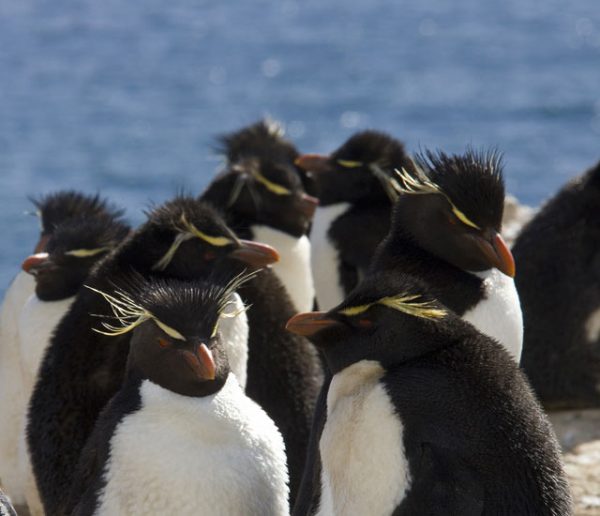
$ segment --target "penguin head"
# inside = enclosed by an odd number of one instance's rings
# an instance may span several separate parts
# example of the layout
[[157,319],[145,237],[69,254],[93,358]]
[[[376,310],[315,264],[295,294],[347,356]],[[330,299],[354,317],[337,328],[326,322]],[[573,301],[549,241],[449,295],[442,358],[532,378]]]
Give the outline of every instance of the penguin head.
[[363,131],[352,136],[339,148],[329,156],[307,154],[299,157],[296,161],[297,166],[307,171],[315,182],[320,202],[323,206],[345,202],[355,203],[377,201],[392,202],[396,200],[397,194],[391,182],[394,176],[394,169],[406,168],[412,171],[412,162],[405,152],[404,147],[399,141],[386,134],[374,131]]
[[297,237],[304,235],[308,230],[318,203],[317,199],[306,194],[299,174],[294,164],[298,153],[291,143],[284,139],[280,129],[272,123],[262,121],[236,132],[220,138],[221,150],[227,157],[226,169],[209,185],[201,199],[226,208],[227,213],[244,222],[269,226]]
[[148,221],[134,233],[118,257],[121,262],[141,272],[151,272],[181,279],[192,279],[204,276],[227,259],[235,260],[245,267],[260,268],[275,262],[279,259],[277,252],[268,245],[238,239],[216,211],[207,204],[190,197],[179,196],[148,212]]
[[204,280],[185,281],[163,278],[146,279],[136,274],[126,279],[122,278],[115,283],[115,290],[110,294],[95,290],[110,304],[114,315],[113,319],[106,319],[94,330],[111,337],[131,332],[128,368],[168,390],[183,395],[196,397],[209,395],[222,389],[230,370],[219,323],[224,318],[237,316],[232,299],[233,294],[250,276],[238,276],[223,287],[220,281]]
[[97,214],[93,217],[83,218],[72,218],[55,227],[45,247],[45,252],[36,253],[28,257],[22,264],[23,270],[35,276],[36,287],[35,291],[38,298],[43,301],[53,301],[67,298],[76,294],[95,263],[102,259],[126,237],[130,227],[114,217],[106,214]]
[[333,372],[361,360],[377,360],[384,364],[402,362],[449,344],[447,329],[457,318],[429,294],[425,285],[415,278],[407,275],[392,275],[377,273],[366,277],[349,295],[342,303],[326,312],[310,312],[298,314],[290,319],[285,327],[289,331],[307,337],[323,351]]
[[389,240],[394,241],[395,237],[403,238],[407,236],[427,251],[461,269],[476,272],[496,268],[512,278],[515,274],[515,263],[509,248],[500,235],[505,195],[501,157],[497,152],[477,152],[469,149],[464,155],[448,155],[442,152],[433,153],[428,151],[416,157],[417,170],[412,173],[406,170],[399,171],[397,186],[401,194],[395,206]]
[[36,209],[36,213],[39,217],[41,229],[40,239],[34,250],[34,254],[44,251],[50,237],[56,228],[67,220],[77,218],[92,218],[98,215],[107,215],[117,221],[121,221],[124,211],[116,207],[98,195],[90,195],[72,190],[62,190],[39,197],[30,199]]

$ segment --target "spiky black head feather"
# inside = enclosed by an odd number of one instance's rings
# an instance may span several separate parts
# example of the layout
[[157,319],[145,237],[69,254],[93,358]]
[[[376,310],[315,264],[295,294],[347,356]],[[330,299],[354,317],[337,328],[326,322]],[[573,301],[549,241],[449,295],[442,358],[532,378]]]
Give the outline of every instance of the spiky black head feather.
[[271,120],[262,120],[254,124],[235,132],[224,135],[219,138],[218,150],[225,155],[229,163],[234,163],[250,157],[255,157],[262,159],[293,163],[298,155],[298,151],[292,143],[284,138],[282,128],[278,123]]
[[42,228],[42,234],[46,235],[52,233],[56,227],[65,221],[71,218],[76,218],[93,217],[100,214],[106,215],[112,218],[117,222],[122,222],[124,210],[116,207],[98,194],[94,195],[90,195],[72,190],[65,190],[48,194],[35,198],[29,198],[35,206],[39,214]]
[[441,190],[457,208],[463,212],[468,218],[482,228],[489,227],[500,230],[504,207],[505,189],[503,177],[503,169],[502,156],[497,150],[479,151],[468,149],[463,155],[450,155],[441,151],[433,152],[428,150],[415,156],[416,163],[435,184],[439,186]]

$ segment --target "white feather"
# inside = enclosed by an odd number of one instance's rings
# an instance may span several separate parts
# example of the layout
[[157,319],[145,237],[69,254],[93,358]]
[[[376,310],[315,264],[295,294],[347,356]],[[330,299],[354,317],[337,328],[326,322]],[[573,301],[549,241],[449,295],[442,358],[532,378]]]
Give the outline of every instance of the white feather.
[[106,516],[151,515],[186,515],[263,516],[288,514],[288,494],[286,461],[283,440],[274,424],[259,406],[246,397],[236,380],[230,375],[224,387],[215,395],[202,398],[181,396],[145,380],[141,386],[141,409],[125,417],[118,426],[110,442],[110,457],[104,472],[106,484],[99,497],[99,507],[95,514]]
[[[219,323],[222,339],[224,343],[231,371],[236,377],[241,387],[245,388],[247,376],[248,340],[249,329],[247,316],[243,302],[238,294],[234,293],[231,299],[232,303],[225,311]],[[226,317],[227,313],[232,314],[239,313],[234,317]]]
[[256,241],[263,242],[274,247],[280,253],[280,261],[270,266],[286,289],[297,311],[304,312],[312,310],[315,296],[315,291],[311,269],[311,243],[306,235],[299,238],[266,226],[252,226],[251,230]]
[[409,465],[405,454],[403,440],[403,426],[385,389],[379,381],[384,372],[378,361],[360,361],[334,375],[327,395],[327,419],[320,442],[320,450],[322,462],[321,487],[321,501],[317,516],[346,515],[388,516],[400,504],[410,485]]
[[600,336],[600,308],[598,308],[592,312],[586,321],[586,335],[589,343],[596,343]]
[[0,426],[0,483],[10,495],[13,503],[19,505],[24,503],[24,496],[20,486],[20,479],[18,467],[18,455],[17,448],[21,416],[24,411],[26,399],[23,393],[23,386],[21,374],[19,347],[18,322],[20,312],[27,299],[35,291],[35,283],[33,277],[23,272],[19,272],[6,292],[0,313],[0,405],[1,409]]
[[311,234],[311,262],[317,299],[321,310],[327,310],[339,304],[345,297],[339,276],[339,258],[338,253],[327,234],[333,222],[349,209],[350,203],[340,203],[329,206],[317,208],[313,222]]
[[465,313],[462,318],[474,325],[479,331],[496,339],[518,363],[520,362],[523,339],[523,324],[521,307],[517,291],[513,279],[496,269],[492,269],[479,273],[473,273],[484,280],[485,297],[474,307]]

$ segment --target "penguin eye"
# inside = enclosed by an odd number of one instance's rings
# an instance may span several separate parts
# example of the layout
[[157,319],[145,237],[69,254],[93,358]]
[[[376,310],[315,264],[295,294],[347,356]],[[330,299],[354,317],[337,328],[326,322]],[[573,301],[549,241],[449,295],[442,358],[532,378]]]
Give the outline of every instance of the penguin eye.
[[160,337],[158,339],[158,343],[161,348],[169,348],[172,346],[172,342],[167,339]]
[[361,328],[363,328],[365,329],[373,327],[373,321],[369,320],[371,319],[362,318],[364,319],[360,319],[357,321],[357,325]]

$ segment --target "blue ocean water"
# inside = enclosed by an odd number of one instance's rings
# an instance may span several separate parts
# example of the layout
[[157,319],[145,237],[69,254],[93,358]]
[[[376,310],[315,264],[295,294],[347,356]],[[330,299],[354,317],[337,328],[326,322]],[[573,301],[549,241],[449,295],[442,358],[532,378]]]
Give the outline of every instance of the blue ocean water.
[[215,135],[238,128],[267,114],[286,123],[289,135],[303,151],[330,151],[359,128],[378,128],[401,138],[412,151],[427,146],[460,152],[466,145],[495,146],[505,153],[507,188],[524,202],[535,205],[553,193],[567,179],[600,159],[600,5],[597,0],[504,0],[418,0],[333,0],[227,1],[184,0],[129,2],[122,0],[0,0],[0,218],[4,232],[0,262],[0,293],[5,289],[25,255],[31,251],[38,230],[27,197],[67,187],[102,193],[126,207],[131,222],[141,222],[143,209],[151,201],[161,202],[181,188],[199,193],[220,164],[210,149]]

